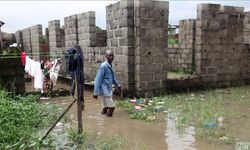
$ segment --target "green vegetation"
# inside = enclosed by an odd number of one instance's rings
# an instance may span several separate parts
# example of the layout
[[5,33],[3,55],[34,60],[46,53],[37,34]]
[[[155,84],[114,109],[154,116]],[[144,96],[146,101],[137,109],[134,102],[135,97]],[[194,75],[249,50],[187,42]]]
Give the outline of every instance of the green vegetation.
[[124,140],[117,136],[103,136],[103,135],[95,137],[96,136],[92,135],[84,130],[82,134],[78,134],[77,130],[70,128],[65,131],[54,134],[52,134],[46,139],[42,142],[42,147],[48,149],[76,149],[83,150],[88,149],[97,150],[104,149],[104,148],[108,150],[115,149],[121,149],[121,147],[124,143]]
[[[78,134],[77,131],[67,127],[63,127],[62,132],[53,131],[47,138],[40,142],[40,140],[44,134],[58,116],[59,109],[52,105],[48,103],[44,104],[39,104],[37,101],[39,96],[31,95],[23,96],[10,93],[4,91],[6,90],[0,90],[0,131],[0,149],[90,149],[97,150],[101,149],[105,147],[107,150],[114,149],[121,149],[121,147],[124,142],[124,140],[119,137],[115,136],[99,136],[95,137],[84,131],[82,134]],[[62,124],[66,125],[68,121],[69,116],[66,115],[63,119]]]
[[125,110],[129,113],[129,117],[130,119],[134,119],[145,120],[150,121],[150,119],[148,119],[148,115],[149,117],[152,116],[157,116],[160,114],[156,112],[158,111],[155,111],[154,106],[155,105],[148,105],[148,106],[144,108],[142,106],[142,110],[139,110],[135,109],[134,105],[132,104],[127,100],[123,101],[117,102],[116,106],[123,109],[124,110]]
[[185,78],[191,76],[191,74],[186,73],[183,71],[170,71],[172,72],[168,72],[168,76],[166,77],[171,78]]
[[[227,89],[204,91],[197,92],[162,96],[163,97],[155,97],[149,100],[149,105],[146,105],[143,109],[139,110],[135,109],[135,104],[131,103],[127,100],[118,102],[117,106],[122,108],[130,114],[130,118],[135,119],[140,119],[147,120],[149,116],[155,116],[157,122],[158,121],[162,120],[162,116],[169,118],[175,120],[176,124],[176,128],[181,132],[183,128],[184,129],[189,126],[195,127],[196,133],[195,135],[197,139],[204,140],[209,142],[216,143],[233,144],[235,141],[235,136],[238,134],[237,131],[238,126],[232,123],[238,122],[236,123],[240,126],[240,121],[244,122],[244,118],[249,117],[250,110],[248,107],[250,103],[250,86],[245,87],[240,87]],[[161,114],[168,114],[166,115],[159,115]]]
[[0,55],[0,59],[5,58],[20,58],[21,50],[18,48],[6,48],[8,49],[3,49],[3,53],[4,54]]
[[168,39],[168,46],[172,46],[177,45],[179,44],[177,39],[170,37]]
[[38,145],[39,138],[38,131],[47,126],[55,119],[56,109],[53,105],[44,105],[37,103],[37,96],[32,95],[26,96],[15,95],[10,93],[5,92],[4,90],[0,90],[0,125],[1,123],[0,130],[0,149],[23,149],[32,148]]

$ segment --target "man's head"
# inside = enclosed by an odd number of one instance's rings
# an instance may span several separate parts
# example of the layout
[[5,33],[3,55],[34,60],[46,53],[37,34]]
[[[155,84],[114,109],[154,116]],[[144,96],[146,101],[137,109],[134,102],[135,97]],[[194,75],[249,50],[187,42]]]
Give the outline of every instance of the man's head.
[[106,57],[108,62],[111,63],[113,62],[114,56],[112,51],[111,50],[107,50],[106,53]]

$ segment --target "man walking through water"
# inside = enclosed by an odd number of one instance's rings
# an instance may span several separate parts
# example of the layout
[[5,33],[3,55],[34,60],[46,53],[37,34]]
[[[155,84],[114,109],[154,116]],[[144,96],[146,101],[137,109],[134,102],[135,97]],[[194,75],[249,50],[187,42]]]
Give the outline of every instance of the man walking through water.
[[95,79],[94,88],[94,96],[93,96],[96,100],[100,95],[102,98],[102,114],[106,114],[107,116],[112,117],[114,109],[115,109],[115,105],[112,98],[113,93],[112,90],[112,85],[114,84],[116,89],[120,92],[121,88],[121,87],[115,77],[112,67],[112,63],[114,59],[114,56],[112,51],[111,50],[107,50],[106,53],[106,61],[101,64],[98,71]]

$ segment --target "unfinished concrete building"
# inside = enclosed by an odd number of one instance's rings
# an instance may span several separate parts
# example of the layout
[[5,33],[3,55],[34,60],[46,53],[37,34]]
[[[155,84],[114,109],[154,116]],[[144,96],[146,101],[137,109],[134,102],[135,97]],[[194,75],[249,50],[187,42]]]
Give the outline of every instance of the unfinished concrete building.
[[[84,52],[84,68],[86,81],[93,81],[100,63],[105,60],[105,52],[108,48],[115,52],[114,69],[126,95],[129,96],[145,96],[158,95],[165,90],[178,85],[183,86],[202,84],[205,86],[228,86],[241,84],[245,84],[249,82],[249,66],[250,22],[250,12],[244,12],[244,8],[240,7],[224,6],[216,4],[200,4],[197,8],[197,19],[188,19],[180,21],[179,45],[175,49],[167,47],[168,29],[169,3],[165,1],[143,0],[123,0],[106,7],[106,30],[100,30],[95,23],[95,12],[91,11],[72,15],[64,18],[64,26],[60,28],[60,20],[55,20],[49,21],[48,29],[50,52],[50,56],[58,56],[64,58],[63,53],[75,44],[79,44]],[[34,52],[39,53],[33,48],[38,48],[37,41],[41,34],[40,26],[36,26],[36,30],[30,27],[16,33],[18,41],[22,41],[26,51],[32,54]],[[196,76],[188,78],[188,84],[185,80],[181,81],[171,80],[167,79],[167,72],[172,69],[179,70],[183,70],[190,73],[194,72]],[[62,72],[65,74],[65,62],[63,62]],[[37,40],[31,40],[34,36]]]

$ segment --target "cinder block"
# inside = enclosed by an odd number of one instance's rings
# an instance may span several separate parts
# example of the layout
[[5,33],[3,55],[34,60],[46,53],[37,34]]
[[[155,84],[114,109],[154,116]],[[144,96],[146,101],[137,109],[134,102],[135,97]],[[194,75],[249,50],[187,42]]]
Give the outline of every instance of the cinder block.
[[169,8],[169,2],[165,1],[152,1],[152,5],[154,6],[154,9],[159,10],[168,10]]
[[119,39],[119,46],[133,46],[134,44],[134,39],[132,38],[125,38],[127,37],[123,38],[124,37],[120,38]]
[[148,84],[147,89],[150,90],[157,89],[162,87],[161,84],[161,82],[159,81],[152,81],[148,82]]

